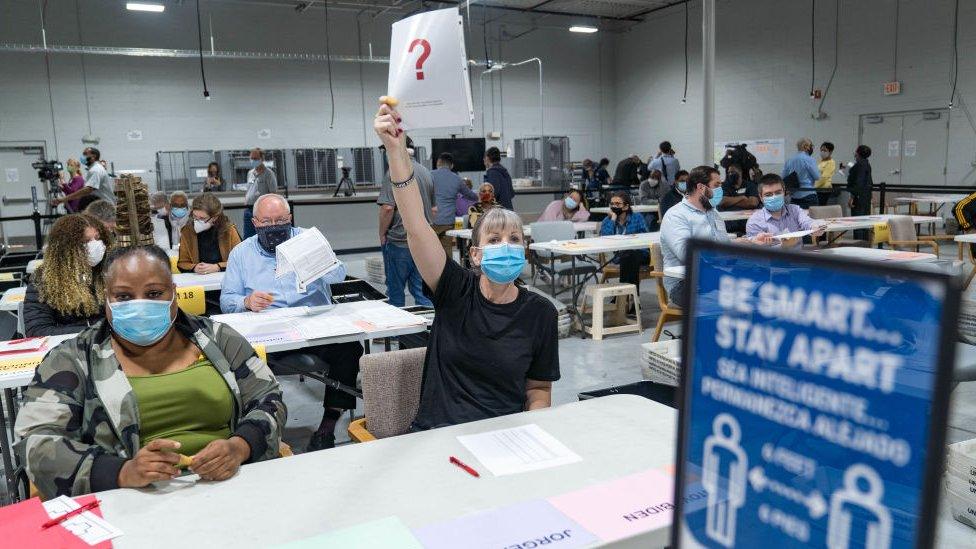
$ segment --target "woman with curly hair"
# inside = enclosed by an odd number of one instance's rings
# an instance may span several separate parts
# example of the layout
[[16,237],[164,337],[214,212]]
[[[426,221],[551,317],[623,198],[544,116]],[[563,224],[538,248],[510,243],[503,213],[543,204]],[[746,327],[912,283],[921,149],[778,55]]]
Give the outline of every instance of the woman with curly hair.
[[179,258],[177,266],[181,272],[194,272],[198,274],[208,274],[225,270],[230,251],[242,241],[235,226],[224,213],[220,200],[212,193],[206,192],[193,199],[191,209],[192,223],[185,225],[180,231]]
[[53,225],[49,235],[43,265],[36,271],[27,287],[23,313],[25,336],[30,337],[77,333],[103,318],[104,292],[100,265],[106,251],[114,242],[112,235],[98,219],[86,214],[71,214],[60,218]]

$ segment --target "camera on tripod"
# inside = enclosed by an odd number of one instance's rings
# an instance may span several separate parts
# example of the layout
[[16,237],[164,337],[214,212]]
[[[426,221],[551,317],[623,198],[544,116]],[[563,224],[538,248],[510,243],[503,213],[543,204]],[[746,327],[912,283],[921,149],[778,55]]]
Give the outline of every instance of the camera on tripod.
[[32,168],[38,170],[38,176],[41,180],[50,181],[54,181],[59,180],[59,173],[62,171],[63,167],[62,163],[58,161],[50,161],[42,160],[31,164]]

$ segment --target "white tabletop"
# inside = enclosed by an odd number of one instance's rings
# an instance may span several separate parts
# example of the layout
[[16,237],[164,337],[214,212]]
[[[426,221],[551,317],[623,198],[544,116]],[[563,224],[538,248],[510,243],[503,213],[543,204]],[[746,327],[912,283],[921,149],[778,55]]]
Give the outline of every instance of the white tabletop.
[[614,235],[563,241],[537,242],[530,244],[530,249],[535,250],[547,251],[561,255],[583,255],[616,252],[626,250],[649,249],[651,244],[660,242],[660,232],[642,233],[631,235]]
[[936,194],[934,195],[917,195],[910,197],[900,197],[896,199],[897,202],[906,203],[930,203],[941,204],[957,202],[967,197],[967,195],[959,194],[952,194],[940,195]]
[[[598,232],[600,228],[600,222],[574,222],[573,224],[575,232]],[[472,229],[468,228],[469,229],[452,229],[445,232],[446,236],[460,238],[466,240],[470,240],[472,235]],[[526,237],[531,237],[532,232],[530,224],[523,227],[523,232]]]
[[[173,275],[174,281],[177,287],[202,286],[205,291],[220,290],[224,272],[219,272],[206,275],[201,275],[194,273],[179,273]],[[24,301],[26,290],[25,286],[7,289],[0,298],[0,310],[7,311],[16,311],[20,302]]]
[[[288,341],[271,343],[265,343],[266,352],[271,353],[303,348],[370,339],[394,337],[422,332],[428,327],[428,321],[422,317],[403,311],[399,311],[404,315],[416,318],[413,324],[378,327],[370,324],[371,318],[374,319],[383,314],[385,310],[398,309],[382,301],[366,301],[337,304],[331,311],[317,313],[315,317],[324,318],[332,316],[356,320],[360,330],[352,334],[307,340]],[[19,387],[29,384],[34,375],[34,368],[10,374],[0,375],[0,389]],[[2,357],[6,359],[16,359],[36,357],[40,362],[49,351],[64,341],[75,338],[78,334],[67,335],[51,336],[45,349],[41,352],[12,354]]]
[[[637,205],[631,205],[631,210],[636,213],[642,213],[659,212],[659,204],[653,204],[647,205],[639,204]],[[611,211],[609,207],[596,207],[590,209],[590,212],[600,214],[610,214]]]
[[684,279],[685,275],[685,266],[675,266],[673,267],[666,267],[664,270],[664,275],[673,278]]
[[958,242],[971,243],[976,243],[976,233],[972,233],[968,234],[962,234],[954,236],[954,241]]
[[905,263],[930,262],[938,259],[935,254],[865,247],[837,247],[835,248],[826,248],[812,251],[811,253],[857,259],[868,261],[878,261],[892,263]]
[[[837,218],[830,218],[821,220],[826,222],[826,230],[829,232],[845,231],[859,229],[872,229],[876,224],[885,223],[894,215],[884,215],[856,216]],[[915,225],[928,224],[942,225],[943,221],[942,217],[932,216],[911,216]]]
[[[390,516],[398,516],[409,529],[519,502],[557,495],[674,463],[676,410],[643,398],[630,395],[616,395],[567,404],[553,408],[522,413],[243,466],[235,478],[219,483],[178,482],[184,487],[170,491],[121,489],[100,493],[102,515],[126,534],[112,541],[117,548],[181,547],[189,540],[198,547],[267,547]],[[498,477],[489,473],[455,437],[528,424],[537,424],[583,458],[581,462],[528,473]],[[667,543],[668,526],[630,540],[632,547],[662,546]],[[452,454],[482,473],[482,478],[472,478],[447,461]]]
[[725,221],[733,221],[748,220],[756,210],[733,210],[731,211],[720,211],[718,212],[721,218]]

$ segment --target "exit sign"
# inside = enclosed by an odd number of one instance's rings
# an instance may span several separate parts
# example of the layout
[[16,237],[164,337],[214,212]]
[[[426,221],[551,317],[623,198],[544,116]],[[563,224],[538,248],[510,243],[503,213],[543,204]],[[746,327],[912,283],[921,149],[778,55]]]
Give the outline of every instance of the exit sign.
[[901,93],[901,85],[899,81],[893,81],[891,82],[887,82],[883,84],[883,95],[896,95]]

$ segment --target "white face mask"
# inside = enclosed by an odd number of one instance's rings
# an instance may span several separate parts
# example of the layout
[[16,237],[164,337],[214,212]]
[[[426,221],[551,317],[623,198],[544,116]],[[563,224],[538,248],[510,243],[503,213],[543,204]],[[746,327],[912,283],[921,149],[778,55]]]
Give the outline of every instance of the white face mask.
[[202,221],[198,219],[194,219],[193,224],[195,233],[200,233],[210,229],[212,227],[212,223],[208,221]]
[[103,241],[99,239],[89,240],[85,245],[88,264],[92,267],[97,266],[102,260],[105,254],[106,247]]

